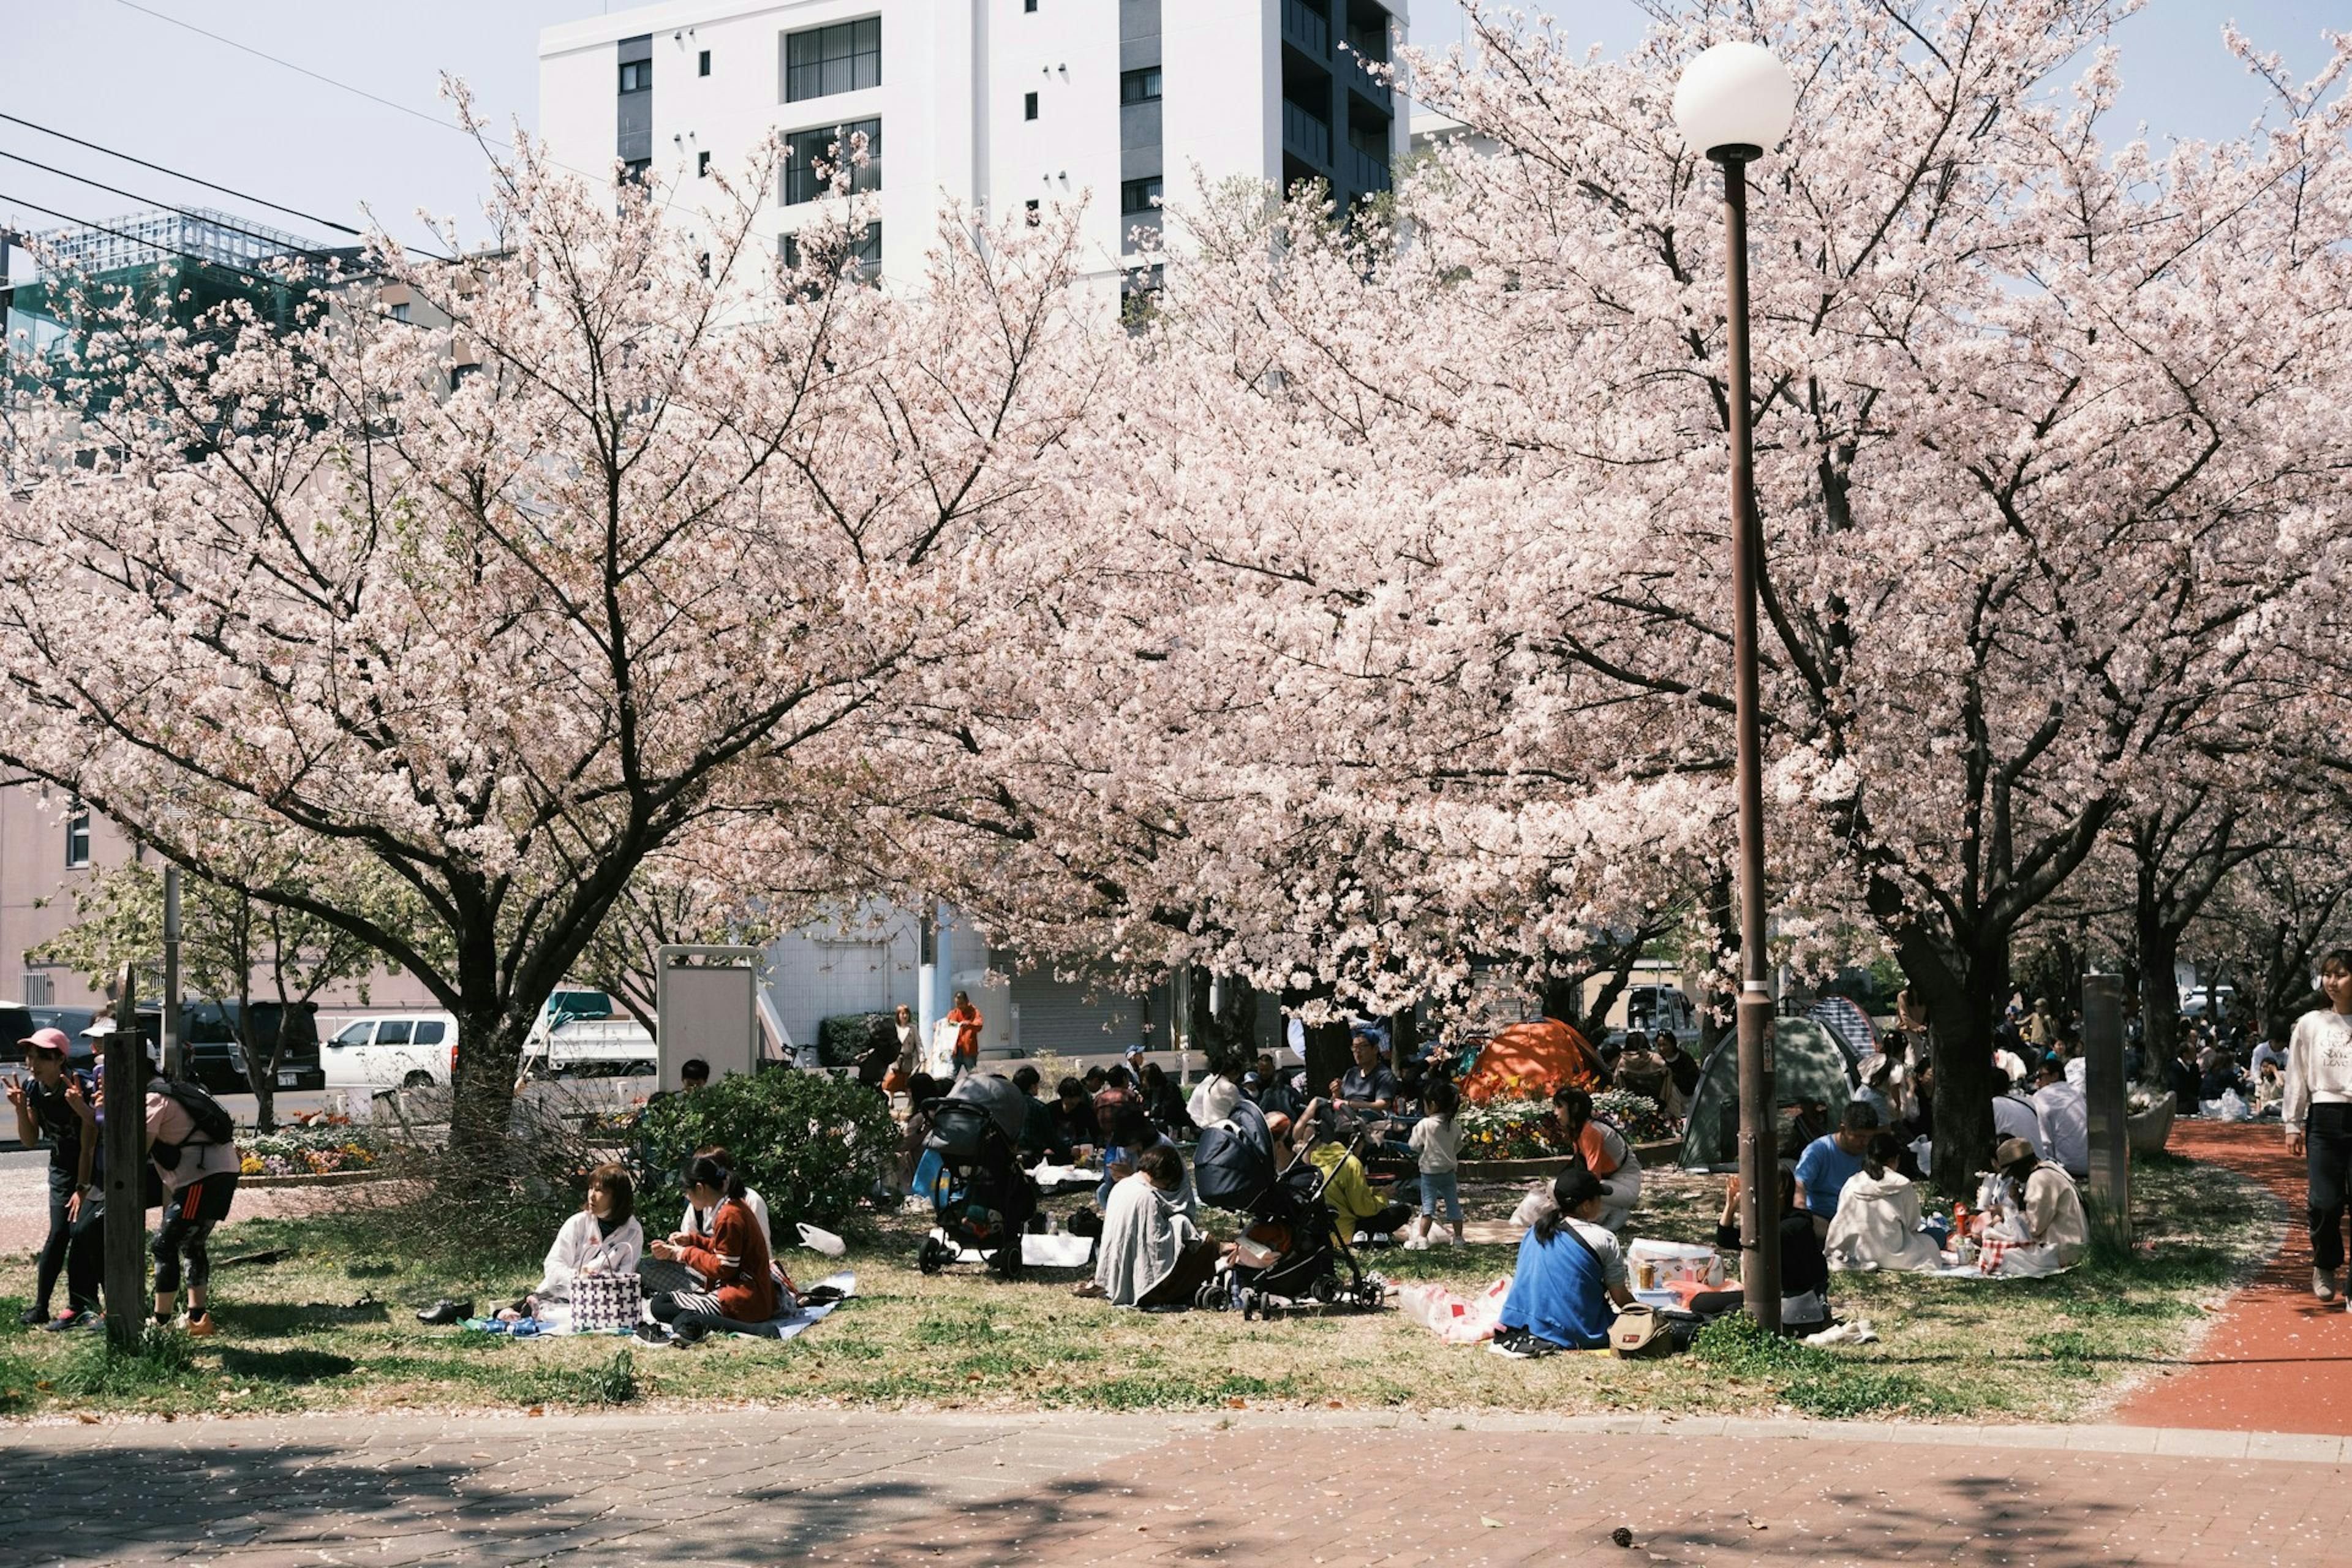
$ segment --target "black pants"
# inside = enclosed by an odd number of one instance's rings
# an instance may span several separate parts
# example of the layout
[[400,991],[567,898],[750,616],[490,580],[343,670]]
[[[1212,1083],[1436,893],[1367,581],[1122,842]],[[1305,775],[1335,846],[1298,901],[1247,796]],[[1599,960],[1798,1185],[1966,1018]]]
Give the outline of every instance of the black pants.
[[80,1218],[72,1224],[67,1256],[66,1277],[69,1306],[78,1310],[97,1310],[100,1308],[104,1258],[104,1233],[105,1205],[102,1198],[85,1201]]
[[1357,1223],[1355,1229],[1372,1238],[1385,1240],[1412,1218],[1416,1209],[1412,1205],[1402,1203],[1391,1203],[1377,1213]]
[[207,1285],[210,1268],[207,1242],[214,1226],[228,1214],[238,1177],[236,1173],[224,1173],[192,1181],[168,1194],[152,1250],[154,1260],[154,1292],[161,1296],[175,1295],[182,1285],[182,1256],[185,1258],[186,1283],[192,1290]]
[[56,1283],[67,1263],[72,1226],[68,1217],[68,1205],[75,1188],[75,1168],[52,1163],[48,1171],[48,1230],[38,1258],[34,1305],[46,1314],[51,1305]]
[[2310,1105],[2305,1132],[2308,1167],[2308,1220],[2315,1267],[2331,1274],[2342,1268],[2346,1257],[2345,1225],[2348,1192],[2352,1194],[2352,1104],[2325,1103]]

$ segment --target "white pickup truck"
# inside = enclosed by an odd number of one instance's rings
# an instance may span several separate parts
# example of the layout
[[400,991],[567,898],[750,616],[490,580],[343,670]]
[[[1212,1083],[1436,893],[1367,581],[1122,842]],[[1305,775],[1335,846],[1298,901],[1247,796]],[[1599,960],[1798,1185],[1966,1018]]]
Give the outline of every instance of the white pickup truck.
[[526,1040],[521,1059],[522,1071],[530,1078],[653,1076],[657,1070],[658,1055],[653,1035],[641,1024],[623,1013],[602,993],[561,990],[551,996]]

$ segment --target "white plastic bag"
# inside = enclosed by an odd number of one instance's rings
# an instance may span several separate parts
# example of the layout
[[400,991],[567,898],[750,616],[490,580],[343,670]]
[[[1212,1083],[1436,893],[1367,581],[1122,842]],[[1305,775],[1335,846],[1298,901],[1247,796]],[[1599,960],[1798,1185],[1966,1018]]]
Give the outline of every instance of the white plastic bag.
[[2219,1120],[2228,1122],[2244,1121],[2250,1119],[2250,1112],[2246,1104],[2234,1089],[2225,1090],[2216,1105],[2214,1114]]
[[1511,1282],[1507,1277],[1496,1280],[1474,1300],[1468,1300],[1441,1285],[1431,1283],[1411,1283],[1399,1288],[1397,1300],[1401,1314],[1430,1330],[1448,1344],[1471,1344],[1491,1337]]
[[802,1222],[797,1226],[801,1245],[829,1258],[838,1258],[845,1254],[845,1244],[843,1238],[833,1233]]

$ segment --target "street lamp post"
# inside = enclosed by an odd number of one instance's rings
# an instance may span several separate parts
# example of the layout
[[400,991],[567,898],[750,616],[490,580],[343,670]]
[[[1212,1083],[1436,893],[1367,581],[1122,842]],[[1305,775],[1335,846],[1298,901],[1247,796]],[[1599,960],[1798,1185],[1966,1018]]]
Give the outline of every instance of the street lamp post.
[[1769,976],[1765,909],[1757,605],[1762,543],[1753,493],[1746,217],[1746,167],[1785,137],[1793,115],[1796,89],[1772,54],[1753,43],[1725,43],[1704,51],[1685,68],[1674,96],[1673,116],[1687,144],[1720,166],[1724,182],[1727,300],[1727,405],[1730,448],[1730,532],[1733,558],[1735,689],[1742,981],[1737,1007],[1742,1279],[1746,1310],[1767,1330],[1780,1327],[1777,1147],[1773,1129],[1772,1000]]

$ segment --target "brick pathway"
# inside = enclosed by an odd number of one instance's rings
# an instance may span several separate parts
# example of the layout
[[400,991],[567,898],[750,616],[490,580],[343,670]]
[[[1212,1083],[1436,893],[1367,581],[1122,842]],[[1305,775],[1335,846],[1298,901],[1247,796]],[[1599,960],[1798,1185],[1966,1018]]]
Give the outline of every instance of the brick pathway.
[[2263,1181],[2286,1205],[2285,1245],[2252,1281],[2232,1296],[2193,1354],[2162,1372],[2120,1406],[2116,1419],[2127,1425],[2255,1431],[2292,1431],[2352,1436],[2352,1321],[2341,1305],[2323,1306],[2310,1293],[2311,1256],[2306,1221],[2307,1168],[2304,1161],[2287,1154],[2278,1122],[2177,1121],[2168,1146],[2172,1152],[2229,1166]]
[[699,1568],[785,1563],[1109,1564],[1202,1562],[1501,1565],[1618,1554],[1611,1532],[1626,1530],[1628,1564],[1936,1563],[2086,1568],[2095,1563],[2301,1564],[2336,1562],[2352,1442],[2089,1427],[1985,1429],[1664,1420],[1374,1418],[1236,1412],[1229,1420],[1151,1414],[994,1416],[748,1411],[691,1416],[314,1418],[16,1427],[0,1431],[0,1566],[174,1563],[243,1568],[320,1564],[597,1565],[646,1561]]

